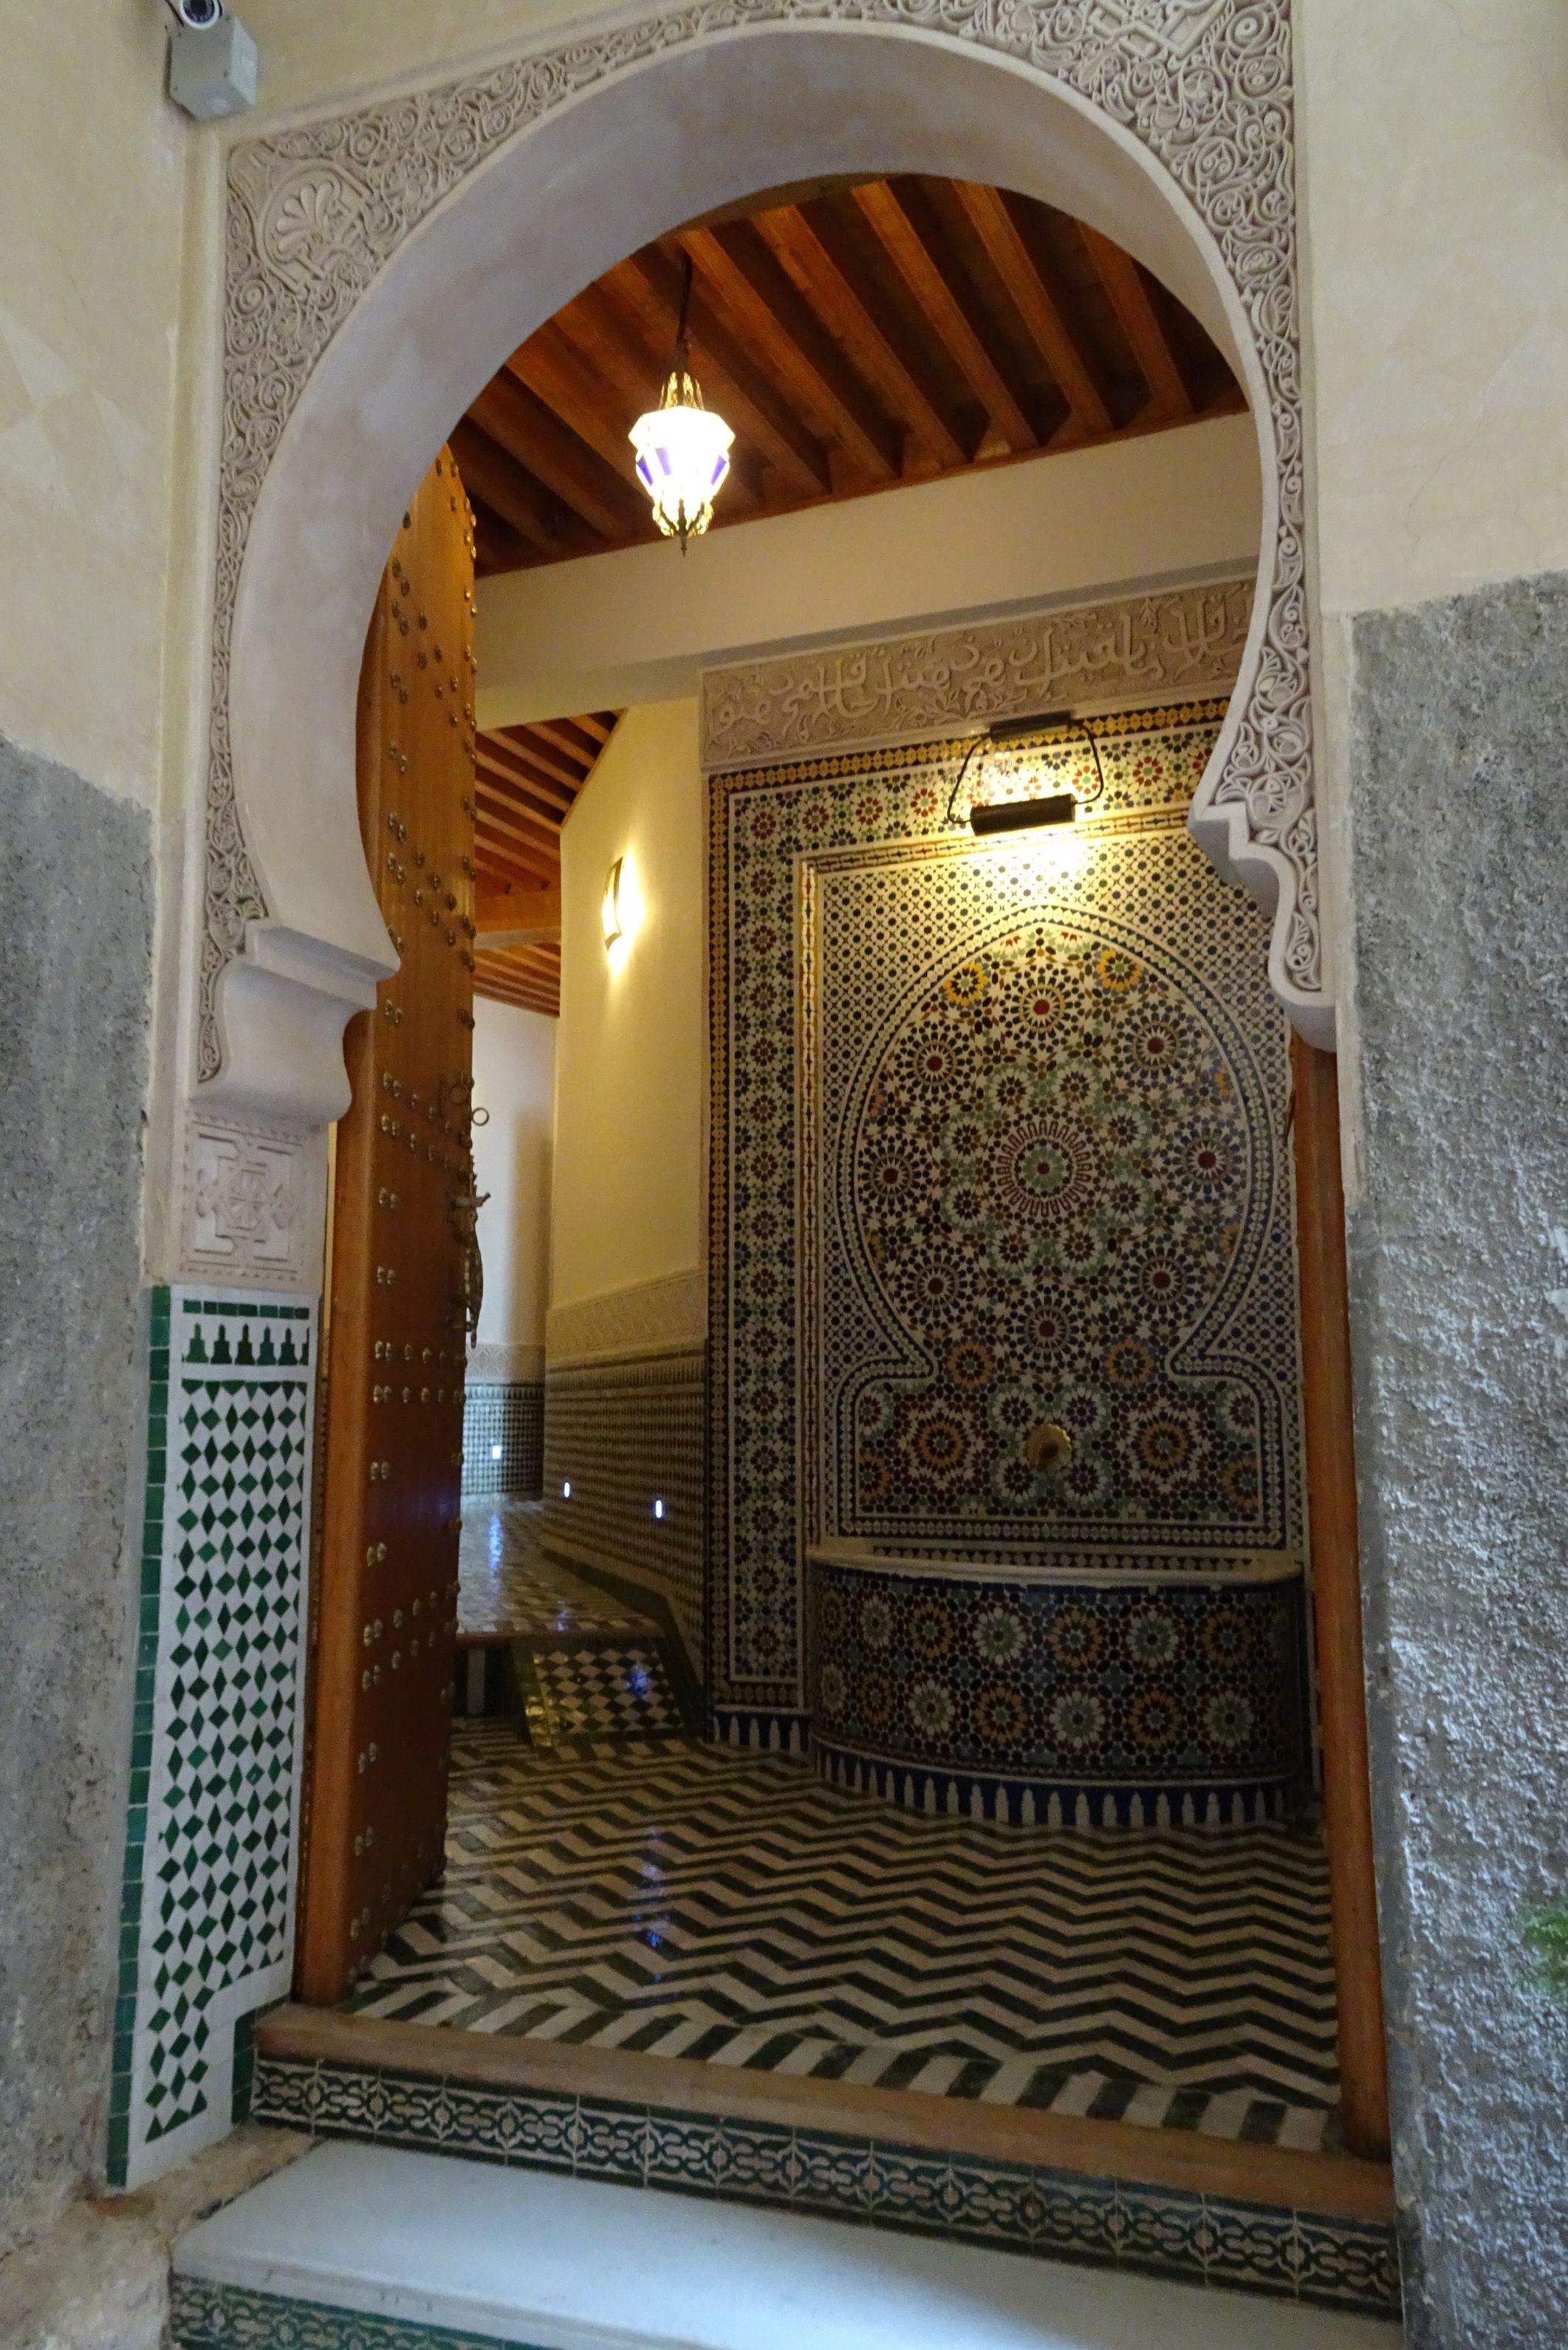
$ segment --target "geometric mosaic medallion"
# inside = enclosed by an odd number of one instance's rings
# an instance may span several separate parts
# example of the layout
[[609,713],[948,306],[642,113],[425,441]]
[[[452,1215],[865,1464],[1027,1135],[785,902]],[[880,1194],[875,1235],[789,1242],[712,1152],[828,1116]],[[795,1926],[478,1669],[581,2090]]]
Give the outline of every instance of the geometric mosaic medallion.
[[299,1803],[305,1591],[309,1532],[317,1307],[297,1298],[174,1285],[151,1296],[147,1477],[109,2153],[110,2184],[135,2187],[223,2136],[247,2103],[254,2011],[287,1994],[292,1971],[293,1862]]

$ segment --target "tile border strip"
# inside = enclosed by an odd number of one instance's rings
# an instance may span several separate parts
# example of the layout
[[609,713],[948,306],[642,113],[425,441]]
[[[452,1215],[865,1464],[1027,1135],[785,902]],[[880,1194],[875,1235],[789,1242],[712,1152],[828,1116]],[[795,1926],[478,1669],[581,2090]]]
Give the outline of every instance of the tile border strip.
[[252,2117],[306,2132],[669,2190],[767,2204],[1026,2254],[1121,2270],[1395,2320],[1400,2315],[1397,2251],[1392,2226],[1178,2189],[1149,2187],[1027,2163],[957,2155],[784,2124],[691,2114],[617,2100],[465,2081],[383,2066],[259,2054]]
[[274,2350],[274,2345],[286,2341],[290,2350],[541,2350],[541,2345],[459,2330],[237,2286],[174,2275],[171,2282],[171,2329],[176,2350]]

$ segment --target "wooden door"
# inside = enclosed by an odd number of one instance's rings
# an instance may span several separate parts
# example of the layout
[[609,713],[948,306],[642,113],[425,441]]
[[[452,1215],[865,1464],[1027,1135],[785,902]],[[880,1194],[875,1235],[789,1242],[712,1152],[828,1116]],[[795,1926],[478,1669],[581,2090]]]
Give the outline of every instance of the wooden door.
[[378,598],[363,661],[358,708],[358,799],[365,851],[400,968],[345,1036],[353,1104],[337,1129],[327,1331],[327,1420],[299,1974],[300,1996],[323,2004],[337,2000],[443,1866],[459,1535],[470,1159],[473,948],[473,525],[453,460],[443,451],[405,515]]

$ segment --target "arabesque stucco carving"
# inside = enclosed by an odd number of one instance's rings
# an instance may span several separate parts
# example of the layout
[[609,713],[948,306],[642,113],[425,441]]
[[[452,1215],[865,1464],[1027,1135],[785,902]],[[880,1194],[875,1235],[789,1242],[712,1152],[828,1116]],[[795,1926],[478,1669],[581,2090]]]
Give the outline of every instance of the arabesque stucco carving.
[[1274,542],[1262,552],[1265,608],[1262,652],[1209,804],[1242,813],[1247,839],[1273,860],[1284,881],[1281,965],[1293,989],[1313,995],[1321,987],[1304,578],[1290,0],[701,0],[511,60],[483,74],[235,145],[229,158],[223,399],[198,1061],[201,1078],[215,1076],[223,1062],[215,999],[222,972],[244,952],[246,926],[269,911],[237,818],[229,734],[228,680],[236,592],[257,496],[304,385],[329,340],[400,243],[478,165],[535,119],[665,49],[766,25],[838,23],[916,30],[1022,62],[1071,88],[1158,160],[1212,234],[1245,317],[1262,372],[1278,468]]

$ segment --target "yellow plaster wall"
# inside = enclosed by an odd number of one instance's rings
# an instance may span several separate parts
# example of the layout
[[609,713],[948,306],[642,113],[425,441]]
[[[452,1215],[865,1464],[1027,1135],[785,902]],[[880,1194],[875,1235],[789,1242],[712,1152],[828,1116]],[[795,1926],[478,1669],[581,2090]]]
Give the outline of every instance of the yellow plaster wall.
[[69,0],[68,6],[22,5],[6,10],[0,77],[0,731],[120,796],[150,804],[157,791],[187,139],[184,120],[164,99],[165,11],[138,0]]
[[318,105],[324,98],[398,85],[413,78],[429,79],[583,25],[606,12],[574,0],[238,0],[239,12],[262,50],[258,106],[253,119]]
[[[696,702],[649,704],[628,712],[562,829],[562,1011],[557,1041],[551,1305],[555,1308],[694,1269],[702,1262],[705,1071],[704,817]],[[617,857],[628,859],[642,905],[640,925],[618,962],[604,947],[601,908],[607,872]]]
[[483,1125],[476,1123],[472,1138],[476,1188],[489,1198],[479,1212],[478,1230],[484,1267],[484,1287],[477,1339],[483,1345],[543,1348],[549,1273],[556,1021],[545,1015],[479,997],[474,1000],[473,1066],[475,1106],[489,1114]]

